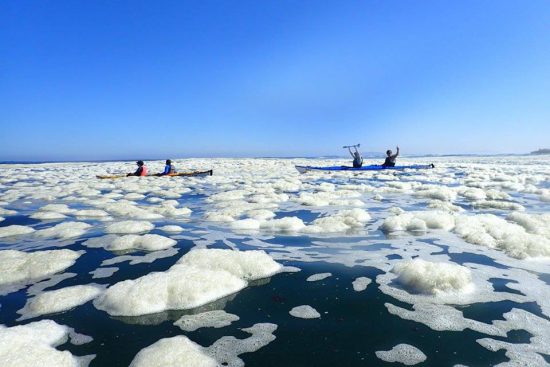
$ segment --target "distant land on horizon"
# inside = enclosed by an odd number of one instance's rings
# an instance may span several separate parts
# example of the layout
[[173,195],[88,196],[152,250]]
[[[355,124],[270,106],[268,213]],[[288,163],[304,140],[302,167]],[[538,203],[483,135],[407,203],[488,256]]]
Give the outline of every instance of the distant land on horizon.
[[[63,160],[0,160],[0,164],[35,164],[58,163],[97,163],[120,162],[133,162],[140,159],[146,162],[163,160],[166,158],[150,157],[138,157],[134,159],[103,159],[93,160],[85,159]],[[539,149],[530,153],[495,153],[491,154],[469,153],[430,154],[405,154],[402,158],[442,157],[449,157],[458,156],[469,157],[512,156],[543,155],[550,154],[550,149]],[[347,155],[333,155],[311,156],[266,156],[234,157],[226,156],[198,157],[178,157],[175,155],[171,159],[205,159],[228,158],[245,159],[249,158],[270,159],[343,159],[350,157]],[[363,152],[362,157],[372,159],[384,158],[384,154],[377,152]]]

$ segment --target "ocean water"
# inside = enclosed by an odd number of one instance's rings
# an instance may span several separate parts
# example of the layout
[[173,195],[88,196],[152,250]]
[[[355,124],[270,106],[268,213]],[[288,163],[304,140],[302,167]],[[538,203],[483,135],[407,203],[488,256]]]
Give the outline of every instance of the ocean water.
[[[214,169],[214,176],[190,178],[147,177],[100,180],[94,176],[133,171],[129,162],[10,164],[0,166],[0,366],[333,366],[390,366],[394,365],[445,366],[550,366],[550,157],[475,157],[435,157],[400,159],[400,164],[435,164],[435,169],[397,172],[317,172],[298,174],[293,165],[332,165],[348,163],[340,160],[284,159],[176,159],[178,170]],[[151,172],[161,171],[163,162],[147,162]]]

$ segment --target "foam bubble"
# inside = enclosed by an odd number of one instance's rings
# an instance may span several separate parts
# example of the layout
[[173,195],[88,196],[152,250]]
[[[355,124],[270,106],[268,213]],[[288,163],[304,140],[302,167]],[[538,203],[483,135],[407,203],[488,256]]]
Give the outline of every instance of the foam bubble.
[[81,222],[63,222],[52,227],[36,231],[35,235],[39,237],[48,238],[69,239],[79,237],[86,233],[91,227],[89,224]]
[[364,291],[372,281],[372,280],[366,277],[357,277],[352,283],[354,291],[361,292],[359,291]]
[[332,273],[317,273],[319,274],[314,274],[310,276],[305,280],[309,282],[319,281],[327,278],[332,276]]

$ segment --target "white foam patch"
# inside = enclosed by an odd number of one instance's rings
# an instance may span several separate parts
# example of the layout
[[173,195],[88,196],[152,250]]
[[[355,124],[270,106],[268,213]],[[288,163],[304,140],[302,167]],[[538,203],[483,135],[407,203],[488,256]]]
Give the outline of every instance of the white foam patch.
[[106,218],[110,215],[108,213],[102,210],[86,209],[82,210],[79,210],[72,214],[78,218]]
[[175,337],[162,339],[151,345],[143,349],[135,356],[129,367],[218,367],[217,361],[208,355],[203,347],[193,342],[185,336],[177,336]]
[[314,274],[310,276],[305,280],[309,282],[319,281],[327,278],[332,276],[332,273],[317,273],[319,274]]
[[107,226],[106,231],[107,233],[116,234],[137,234],[147,232],[151,230],[155,227],[152,223],[145,221],[123,221],[114,223]]
[[[73,265],[80,256],[80,253],[70,250],[65,249],[61,250],[38,251],[30,253],[14,250],[10,250],[0,251],[0,264],[2,264],[2,272],[0,272],[0,287],[9,289],[13,286],[30,284],[46,277],[62,271]],[[0,294],[4,293],[0,289]]]
[[19,225],[9,225],[11,226],[0,227],[0,238],[16,236],[27,234],[34,232],[35,230],[31,227]]
[[29,216],[33,219],[43,220],[47,221],[48,220],[60,220],[66,218],[67,216],[61,213],[49,211],[38,211]]
[[367,222],[371,220],[371,216],[364,209],[354,208],[356,209],[338,211],[338,213],[323,217],[318,218],[313,221],[312,224],[303,229],[304,232],[311,233],[325,233],[344,232],[353,229],[359,229],[364,227]]
[[99,278],[107,278],[111,276],[120,269],[117,267],[105,267],[103,268],[98,268],[93,271],[89,273],[92,274],[92,278],[94,279]]
[[86,223],[80,222],[63,222],[52,227],[36,231],[34,235],[39,237],[46,238],[68,239],[75,238],[79,237],[85,234],[92,226]]
[[478,339],[477,342],[488,350],[495,352],[502,349],[506,350],[505,355],[511,360],[497,365],[498,366],[547,366],[548,362],[543,358],[541,354],[550,355],[550,322],[546,319],[541,318],[526,311],[514,308],[509,312],[503,315],[505,321],[501,320],[494,321],[495,324],[505,331],[516,330],[525,330],[532,335],[528,343],[514,343],[488,338]]
[[307,319],[311,319],[320,318],[321,316],[319,312],[314,308],[308,305],[300,305],[302,306],[297,306],[293,308],[289,311],[290,315],[291,315],[297,318]]
[[192,315],[184,315],[174,323],[174,325],[185,331],[191,332],[196,330],[200,328],[205,328],[209,327],[216,328],[221,328],[229,325],[233,322],[239,320],[239,317],[233,314],[229,314],[222,310],[214,310]]
[[447,231],[451,229],[455,226],[455,219],[453,215],[447,212],[441,211],[418,211],[414,212],[405,212],[391,216],[385,219],[381,227],[382,230],[387,232],[400,231],[425,231],[428,229],[442,229]]
[[162,339],[150,346],[145,348],[139,352],[131,363],[130,367],[216,367],[220,366],[237,367],[241,367],[245,364],[238,356],[245,353],[252,353],[267,345],[275,339],[274,333],[278,325],[267,323],[260,323],[241,330],[252,335],[244,339],[238,339],[232,336],[224,336],[209,347],[203,347],[193,342],[184,336],[177,336],[172,338]]
[[137,235],[132,234],[121,236],[113,235],[108,235],[91,239],[84,242],[83,245],[90,247],[102,247],[110,251],[119,251],[130,250],[135,251],[139,250],[150,251],[155,251],[167,249],[173,246],[178,242],[170,238],[154,234]]
[[65,343],[70,335],[72,330],[66,326],[60,325],[50,320],[44,320],[21,326],[7,327],[0,325],[0,361],[5,361],[11,367],[26,367],[30,366],[53,367],[86,367],[94,357],[93,355],[81,357],[74,356],[68,351],[60,351],[54,348]]
[[388,351],[376,351],[375,353],[378,358],[384,361],[389,363],[393,363],[398,362],[407,365],[415,365],[419,363],[424,362],[427,358],[425,354],[420,350],[412,345],[404,344],[398,344]]
[[268,277],[282,270],[282,266],[274,261],[262,251],[250,251],[242,252],[229,250],[207,249],[198,249],[189,252],[166,272],[152,273],[137,279],[120,282],[108,288],[94,303],[97,308],[117,316],[134,316],[161,312],[166,310],[187,309],[198,307],[237,292],[247,286],[247,280],[253,280]]
[[40,208],[39,211],[49,212],[53,212],[63,214],[69,214],[75,212],[75,210],[71,209],[65,204],[49,204]]
[[247,281],[270,277],[280,272],[284,268],[263,251],[253,250],[255,251],[239,251],[216,249],[194,249],[183,256],[177,264],[200,267],[201,268],[227,272],[239,278]]
[[80,285],[68,287],[42,293],[28,300],[24,307],[17,312],[22,316],[17,320],[22,320],[35,317],[42,315],[66,311],[83,304],[97,297],[103,291],[104,287],[94,284]]
[[397,280],[400,283],[406,288],[414,292],[436,295],[443,292],[466,292],[472,290],[473,286],[471,272],[469,269],[460,265],[449,263],[431,262],[419,259],[398,262],[391,271],[398,275]]
[[298,232],[305,228],[305,224],[300,218],[296,217],[285,217],[283,218],[270,220],[261,223],[260,227],[261,229],[276,232]]
[[366,277],[358,277],[352,282],[353,290],[357,292],[364,291],[372,281],[372,280]]
[[456,219],[456,223],[455,232],[465,240],[471,243],[492,248],[497,248],[503,251],[510,256],[515,258],[522,259],[530,257],[550,257],[550,239],[538,234],[533,234],[529,233],[520,225],[508,222],[506,220],[491,214],[481,214],[472,216],[461,216]]
[[171,233],[179,233],[183,231],[184,230],[181,226],[175,225],[168,225],[160,227],[158,229],[164,232]]

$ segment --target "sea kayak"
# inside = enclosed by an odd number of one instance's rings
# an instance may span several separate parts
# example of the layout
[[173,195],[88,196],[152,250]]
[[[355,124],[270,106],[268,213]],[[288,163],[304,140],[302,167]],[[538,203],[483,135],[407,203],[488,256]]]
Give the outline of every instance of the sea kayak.
[[358,168],[351,167],[347,166],[328,166],[324,167],[306,166],[294,166],[300,173],[304,173],[308,171],[355,171],[359,172],[366,171],[399,170],[412,169],[429,169],[434,168],[434,164],[428,164],[426,165],[414,165],[400,166],[388,167],[380,165],[373,165],[365,166]]
[[[175,173],[164,175],[149,175],[145,177],[181,177],[204,176],[210,176],[213,174],[213,170],[207,170],[205,171],[199,171],[183,172]],[[127,175],[97,175],[96,178],[101,179],[112,179],[128,177]],[[134,176],[129,176],[132,177]]]

